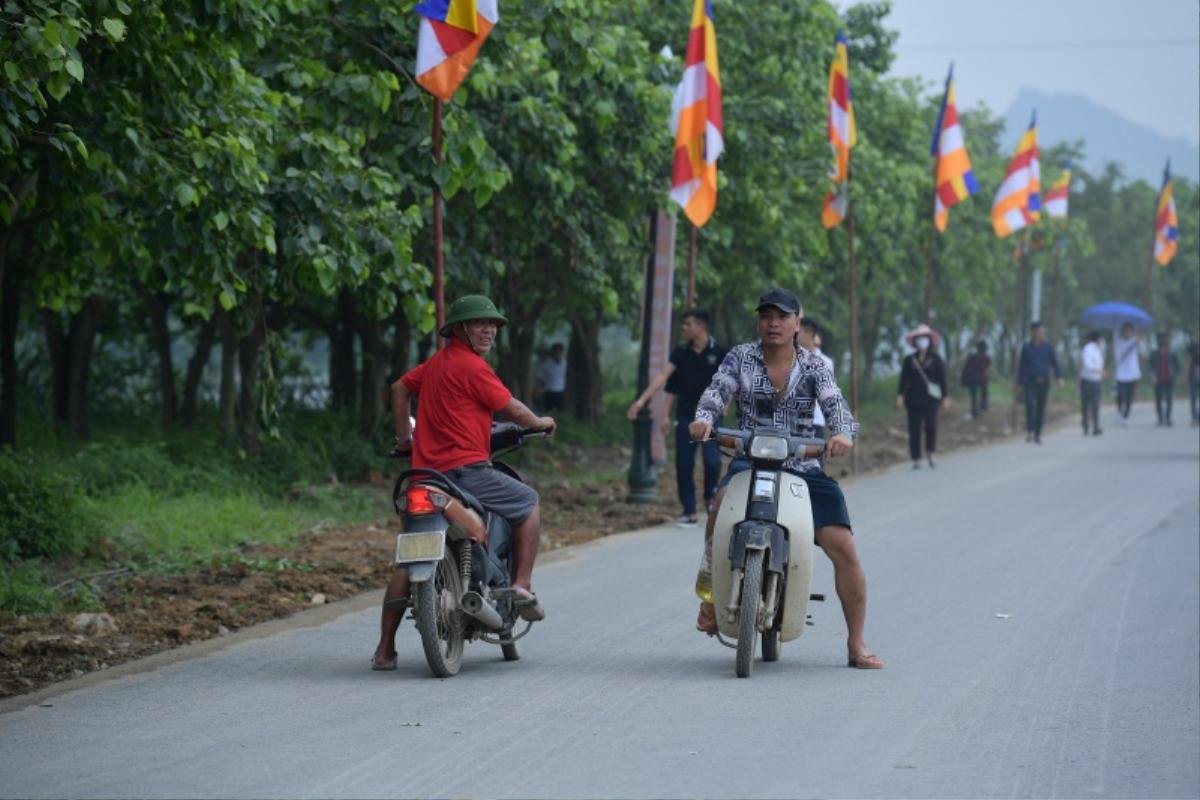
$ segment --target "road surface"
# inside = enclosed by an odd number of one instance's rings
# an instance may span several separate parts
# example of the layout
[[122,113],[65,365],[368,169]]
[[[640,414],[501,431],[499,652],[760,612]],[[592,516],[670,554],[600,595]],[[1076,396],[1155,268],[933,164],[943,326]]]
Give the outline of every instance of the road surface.
[[359,604],[331,621],[205,649],[149,671],[89,682],[26,707],[10,701],[0,716],[0,795],[7,797],[466,797],[1197,797],[1200,793],[1200,436],[1195,428],[1154,429],[1140,406],[1141,424],[1085,439],[1072,427],[1053,432],[1041,447],[1017,441],[945,455],[935,471],[898,468],[845,483],[869,582],[868,642],[888,663],[882,672],[853,671],[845,666],[844,629],[827,559],[818,561],[814,587],[831,598],[815,608],[816,626],[745,681],[733,677],[733,653],[691,629],[696,607],[690,588],[699,554],[699,530],[665,527],[608,538],[539,567],[535,580],[550,617],[521,642],[522,661],[505,664],[491,645],[469,644],[461,675],[446,681],[430,678],[411,622],[402,629],[398,672],[368,672],[378,613]]

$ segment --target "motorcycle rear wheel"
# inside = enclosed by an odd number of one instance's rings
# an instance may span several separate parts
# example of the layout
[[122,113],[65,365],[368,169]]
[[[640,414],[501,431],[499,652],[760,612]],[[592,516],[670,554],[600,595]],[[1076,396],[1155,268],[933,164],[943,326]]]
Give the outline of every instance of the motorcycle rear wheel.
[[757,619],[762,590],[764,553],[760,550],[753,550],[746,553],[740,603],[738,636],[735,669],[736,677],[745,678],[750,676],[757,644]]
[[462,593],[461,581],[456,562],[451,551],[447,548],[442,560],[437,563],[433,579],[417,584],[416,626],[420,635],[427,663],[435,676],[441,678],[452,677],[460,671],[464,647],[463,626],[463,615],[458,606],[458,599]]

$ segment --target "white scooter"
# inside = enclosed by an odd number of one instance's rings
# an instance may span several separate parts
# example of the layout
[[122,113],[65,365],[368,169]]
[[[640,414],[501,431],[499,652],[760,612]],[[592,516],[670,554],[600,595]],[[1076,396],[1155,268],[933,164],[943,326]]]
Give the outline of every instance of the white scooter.
[[[711,554],[711,594],[718,626],[718,640],[737,651],[735,672],[739,679],[750,676],[759,632],[762,636],[762,655],[765,662],[777,661],[781,643],[798,638],[806,628],[808,601],[824,601],[824,595],[810,594],[814,538],[814,526],[808,486],[801,477],[783,470],[783,463],[790,458],[815,458],[824,452],[824,440],[784,436],[773,430],[746,431],[719,427],[715,433],[724,446],[733,448],[734,455],[750,459],[751,468],[734,475],[727,486],[715,520]],[[737,639],[731,644],[725,637]]]

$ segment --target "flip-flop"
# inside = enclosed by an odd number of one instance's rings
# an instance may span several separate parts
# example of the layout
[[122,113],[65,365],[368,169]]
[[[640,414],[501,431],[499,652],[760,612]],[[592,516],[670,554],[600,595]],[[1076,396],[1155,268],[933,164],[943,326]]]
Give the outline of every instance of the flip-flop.
[[701,603],[696,623],[697,630],[706,634],[710,637],[716,635],[718,628],[717,622],[715,616],[715,609],[711,604]]
[[871,653],[861,653],[848,659],[848,666],[852,668],[861,669],[881,669],[885,666],[882,659],[876,655]]
[[397,669],[397,657],[393,655],[390,659],[380,660],[377,656],[373,655],[371,659],[371,670],[376,671],[391,671]]
[[544,620],[545,612],[541,606],[535,593],[520,587],[514,587],[516,594],[515,604],[518,614],[522,620],[532,622]]

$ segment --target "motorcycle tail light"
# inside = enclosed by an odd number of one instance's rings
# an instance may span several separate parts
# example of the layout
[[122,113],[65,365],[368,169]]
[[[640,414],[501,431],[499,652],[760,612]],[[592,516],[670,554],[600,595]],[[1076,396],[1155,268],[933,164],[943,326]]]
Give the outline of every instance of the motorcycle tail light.
[[408,488],[406,495],[406,510],[409,515],[421,515],[434,513],[436,509],[432,494],[427,487],[419,486]]

